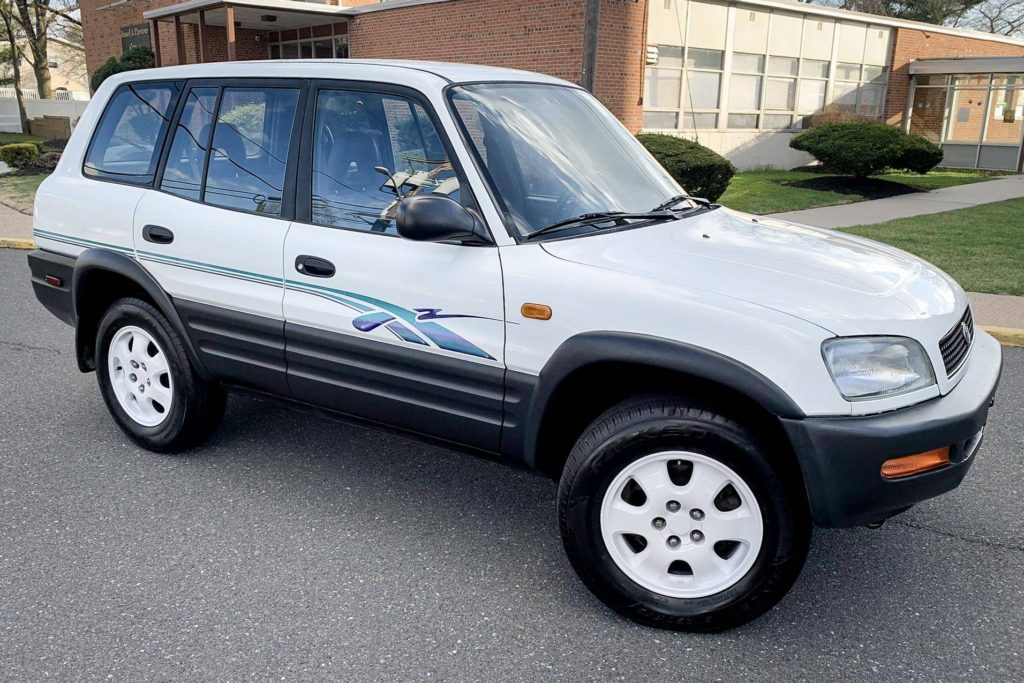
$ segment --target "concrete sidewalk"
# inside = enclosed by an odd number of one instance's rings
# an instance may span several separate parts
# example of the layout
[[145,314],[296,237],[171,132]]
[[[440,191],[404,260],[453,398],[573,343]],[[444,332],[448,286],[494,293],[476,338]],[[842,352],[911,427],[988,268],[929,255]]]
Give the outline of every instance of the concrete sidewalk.
[[32,216],[21,213],[5,205],[0,204],[0,239],[4,238],[15,239],[32,239]]
[[784,213],[772,214],[771,217],[818,227],[841,228],[857,225],[879,223],[894,219],[942,212],[1010,199],[1024,197],[1024,175],[1002,176],[993,180],[930,191],[897,196],[881,199]]

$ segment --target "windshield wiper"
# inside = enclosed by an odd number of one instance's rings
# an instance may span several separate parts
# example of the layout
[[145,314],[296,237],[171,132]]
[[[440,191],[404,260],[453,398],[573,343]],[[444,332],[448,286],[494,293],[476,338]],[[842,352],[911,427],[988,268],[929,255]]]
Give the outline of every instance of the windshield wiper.
[[706,198],[695,197],[688,195],[681,194],[674,196],[653,208],[652,211],[658,212],[668,210],[685,200],[691,201],[708,208],[718,206]]
[[541,235],[552,233],[566,228],[584,226],[602,222],[626,220],[671,220],[676,217],[673,213],[657,210],[659,211],[641,212],[607,211],[586,213],[575,217],[566,219],[541,228],[527,235],[525,239],[531,240]]

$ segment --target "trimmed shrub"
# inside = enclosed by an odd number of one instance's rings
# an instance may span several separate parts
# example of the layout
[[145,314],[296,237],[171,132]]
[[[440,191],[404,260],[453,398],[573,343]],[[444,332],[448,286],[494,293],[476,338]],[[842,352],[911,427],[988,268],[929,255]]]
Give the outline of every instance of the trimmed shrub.
[[39,147],[34,143],[16,143],[0,146],[0,160],[12,168],[20,170],[28,166],[38,159],[39,155]]
[[48,152],[42,154],[35,160],[23,169],[25,170],[38,173],[49,173],[54,171],[61,157],[61,152]]
[[892,166],[921,174],[926,173],[936,166],[942,161],[944,154],[940,147],[918,135],[907,135],[903,152],[899,158]]
[[910,136],[895,127],[880,122],[833,122],[820,125],[793,137],[789,147],[809,153],[830,171],[862,178],[881,172],[888,168],[908,170],[924,174],[941,161],[943,153],[935,145],[918,136]]
[[694,141],[666,134],[639,134],[638,139],[666,170],[689,194],[715,201],[725,192],[736,170],[733,164],[720,155]]
[[150,48],[138,45],[132,47],[119,58],[111,57],[98,68],[92,75],[90,79],[90,87],[94,93],[107,78],[118,73],[134,70],[153,67],[155,63],[155,55]]

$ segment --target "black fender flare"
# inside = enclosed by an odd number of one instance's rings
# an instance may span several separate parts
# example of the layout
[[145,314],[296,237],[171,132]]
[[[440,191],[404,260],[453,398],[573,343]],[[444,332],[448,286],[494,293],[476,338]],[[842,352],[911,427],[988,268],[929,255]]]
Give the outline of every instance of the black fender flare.
[[191,363],[201,378],[209,380],[210,376],[200,359],[184,324],[171,298],[148,271],[136,260],[128,255],[101,248],[91,248],[84,251],[77,257],[72,278],[72,294],[73,308],[76,321],[76,355],[80,370],[87,372],[93,370],[95,361],[89,353],[94,341],[81,323],[91,285],[102,273],[111,273],[130,280],[145,292],[182,338]]
[[567,377],[589,365],[611,362],[629,364],[683,373],[726,387],[748,397],[779,418],[799,419],[805,417],[804,412],[780,387],[756,370],[734,359],[714,351],[674,340],[629,332],[587,332],[573,336],[561,344],[545,365],[535,382],[524,418],[522,457],[529,467],[538,467],[538,442],[544,418],[554,393]]

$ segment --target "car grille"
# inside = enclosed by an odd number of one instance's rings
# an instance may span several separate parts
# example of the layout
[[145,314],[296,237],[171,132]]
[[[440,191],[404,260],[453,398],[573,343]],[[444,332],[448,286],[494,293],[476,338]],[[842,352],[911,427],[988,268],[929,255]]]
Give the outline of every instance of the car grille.
[[947,376],[951,376],[964,364],[974,340],[975,332],[971,310],[969,306],[960,320],[940,341],[940,349]]

